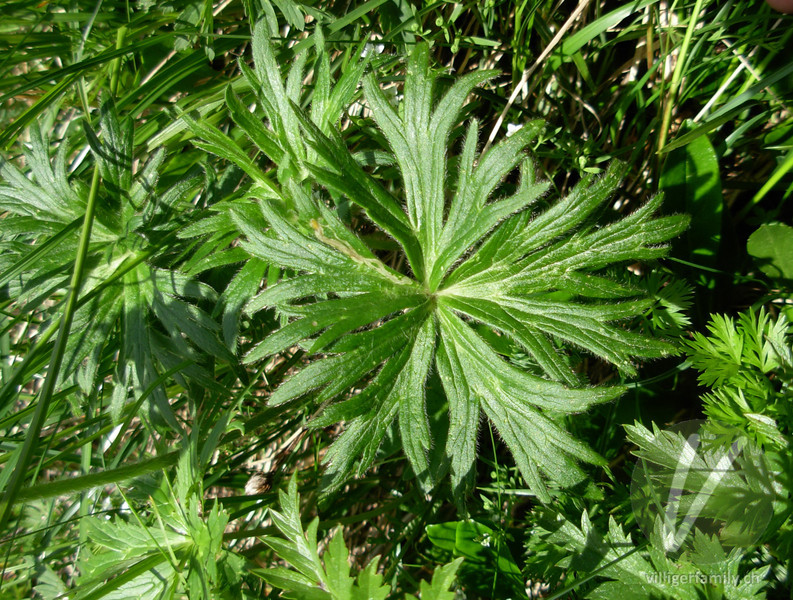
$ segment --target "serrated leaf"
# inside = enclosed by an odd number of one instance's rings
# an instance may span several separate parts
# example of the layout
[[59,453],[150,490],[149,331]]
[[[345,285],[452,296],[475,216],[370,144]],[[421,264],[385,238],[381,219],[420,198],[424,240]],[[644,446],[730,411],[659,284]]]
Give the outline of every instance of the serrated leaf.
[[378,557],[375,557],[357,577],[355,585],[352,590],[351,600],[385,600],[391,592],[390,587],[383,584],[383,576],[377,573],[378,561]]
[[338,529],[331,539],[323,556],[324,567],[326,572],[328,588],[333,596],[340,599],[347,599],[351,598],[352,591],[354,580],[350,575],[349,553],[345,545],[342,532]]
[[[281,511],[269,510],[274,523],[282,534],[282,538],[267,536],[263,541],[278,554],[279,558],[289,563],[294,570],[278,567],[272,567],[265,570],[257,569],[253,572],[272,585],[283,590],[282,597],[311,600],[385,600],[392,591],[390,586],[383,584],[383,576],[377,573],[379,557],[375,557],[355,578],[350,573],[349,552],[344,543],[342,532],[339,528],[334,532],[321,558],[318,552],[317,529],[319,519],[315,518],[305,530],[300,521],[300,500],[297,490],[297,482],[293,476],[288,485],[287,491],[279,490]],[[448,591],[453,582],[462,558],[435,569],[431,584],[421,581],[422,599],[435,598],[441,600],[453,600]]]
[[460,557],[448,564],[436,569],[431,581],[429,584],[423,579],[420,584],[420,596],[421,600],[454,600],[455,593],[449,589],[454,581],[457,571],[464,559]]
[[[182,429],[172,412],[160,378],[162,371],[196,357],[194,345],[208,344],[206,348],[230,361],[234,358],[217,339],[218,326],[196,303],[218,299],[214,289],[182,271],[161,256],[162,245],[190,212],[184,210],[177,218],[170,212],[187,204],[185,196],[192,195],[198,181],[195,171],[185,173],[181,180],[166,189],[158,188],[159,171],[165,161],[164,151],[155,151],[137,171],[133,161],[132,121],[120,119],[111,100],[101,106],[99,131],[88,129],[89,145],[102,177],[96,218],[93,224],[81,294],[87,301],[77,308],[57,381],[59,386],[75,381],[89,397],[103,382],[99,380],[101,366],[105,369],[103,376],[112,373],[112,363],[103,361],[109,354],[109,345],[116,345],[115,380],[109,381],[110,415],[117,424],[131,392],[135,401],[147,401],[158,418],[162,417],[177,431]],[[62,305],[58,302],[76,257],[76,229],[82,224],[88,190],[78,175],[67,174],[68,145],[62,142],[51,160],[47,137],[36,129],[30,131],[31,147],[25,161],[26,173],[4,160],[0,165],[0,209],[8,212],[6,223],[21,219],[32,227],[20,232],[19,256],[3,274],[17,306],[26,310],[41,310],[35,304],[47,303],[45,318],[59,319]],[[164,367],[155,342],[163,325],[170,329],[176,344],[167,350],[169,365]],[[189,371],[193,377],[195,370],[182,366],[180,384]],[[189,344],[182,336],[182,324],[188,334]]]
[[[294,275],[269,287],[246,305],[249,312],[274,307],[283,323],[245,358],[251,363],[300,346],[312,360],[278,387],[268,401],[278,405],[308,394],[325,409],[312,423],[317,427],[344,420],[347,427],[327,453],[326,490],[337,489],[347,477],[367,469],[396,419],[404,451],[424,492],[438,483],[427,456],[435,441],[428,425],[425,389],[428,373],[436,366],[449,409],[445,453],[458,499],[471,487],[479,418],[483,412],[497,428],[534,493],[548,501],[545,480],[550,477],[567,486],[584,478],[578,460],[602,464],[602,459],[563,429],[559,417],[617,397],[623,388],[587,388],[573,371],[566,347],[574,346],[609,361],[627,375],[635,373],[634,359],[664,356],[676,350],[671,344],[629,331],[623,324],[649,310],[651,303],[640,288],[621,284],[598,272],[619,262],[655,259],[667,253],[666,242],[686,229],[688,218],[678,215],[654,218],[662,197],[655,197],[628,216],[601,226],[595,217],[620,181],[623,168],[615,162],[602,177],[586,176],[568,196],[533,216],[528,212],[549,186],[537,180],[525,151],[542,126],[533,122],[478,157],[476,121],[468,127],[459,160],[450,160],[448,145],[469,93],[493,74],[481,71],[460,79],[436,102],[437,75],[430,66],[429,47],[418,43],[408,61],[403,101],[396,107],[381,89],[374,72],[363,78],[364,99],[384,137],[400,176],[400,186],[390,190],[359,164],[346,146],[342,133],[323,117],[336,92],[320,48],[314,106],[305,111],[298,81],[306,59],[300,54],[289,68],[286,84],[262,24],[254,34],[254,71],[241,68],[253,87],[270,125],[249,124],[251,139],[278,138],[298,169],[279,165],[280,197],[258,199],[265,224],[234,216],[246,249],[260,259],[292,271]],[[403,251],[405,269],[384,260],[345,224],[337,207],[325,205],[319,186],[356,205]],[[514,342],[541,367],[544,377],[532,376],[506,361],[476,329],[483,327]],[[347,78],[338,97],[349,97],[356,85]],[[241,125],[250,118],[236,103],[233,108]],[[517,185],[504,183],[516,167],[521,169]],[[444,188],[448,181],[457,182],[452,193]]]

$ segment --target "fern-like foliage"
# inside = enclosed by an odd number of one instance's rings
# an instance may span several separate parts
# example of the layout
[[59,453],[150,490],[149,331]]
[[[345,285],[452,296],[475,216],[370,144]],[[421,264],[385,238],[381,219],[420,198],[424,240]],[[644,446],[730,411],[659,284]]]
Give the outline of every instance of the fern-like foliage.
[[224,547],[223,538],[230,516],[216,503],[205,507],[202,473],[203,465],[199,469],[197,445],[195,437],[180,458],[173,482],[165,477],[160,485],[149,489],[152,514],[147,515],[132,508],[134,515],[125,520],[119,516],[113,519],[92,517],[85,518],[81,523],[89,542],[82,550],[76,566],[79,572],[75,587],[68,592],[68,597],[83,600],[88,598],[156,600],[164,598],[198,598],[216,600],[244,600],[255,597],[243,587],[244,558]]
[[783,314],[774,320],[762,309],[756,313],[752,311],[741,313],[736,321],[728,316],[714,315],[708,325],[709,335],[696,332],[686,346],[690,362],[700,373],[698,378],[701,384],[711,387],[711,391],[703,396],[704,410],[709,419],[709,429],[731,444],[736,430],[750,436],[756,442],[767,449],[775,447],[786,451],[793,419],[793,412],[789,407],[790,387],[793,377],[793,353],[790,346],[791,326]]
[[[717,540],[697,531],[690,555],[675,561],[663,552],[662,534],[659,527],[650,535],[650,544],[636,545],[631,538],[613,518],[609,517],[607,534],[600,533],[585,511],[582,515],[580,527],[568,520],[551,513],[543,517],[535,535],[535,544],[541,539],[546,546],[558,551],[555,556],[564,556],[555,566],[573,583],[564,586],[567,591],[577,588],[578,596],[594,600],[599,599],[629,598],[637,600],[698,600],[705,597],[721,600],[764,599],[769,567],[758,567],[746,573],[741,568],[742,551],[736,548],[727,554]],[[588,585],[593,578],[597,584],[587,590]],[[576,581],[578,573],[582,581]]]
[[[392,592],[391,587],[383,582],[383,576],[377,572],[379,561],[377,557],[354,577],[350,575],[349,554],[340,531],[334,533],[324,553],[321,557],[317,541],[319,518],[314,518],[305,529],[301,522],[300,504],[296,481],[293,477],[286,492],[279,491],[281,512],[269,508],[269,514],[283,537],[269,536],[263,538],[264,543],[290,564],[292,568],[272,567],[265,570],[256,569],[252,572],[277,588],[284,590],[280,597],[295,599],[338,600],[385,600]],[[430,583],[422,580],[420,584],[420,600],[453,600],[456,594],[448,590],[454,581],[456,573],[463,559],[459,558],[436,569]],[[405,600],[416,600],[414,595],[407,594]]]
[[[315,427],[346,421],[346,428],[327,454],[330,489],[370,466],[387,431],[397,422],[404,450],[422,488],[429,491],[450,468],[454,492],[461,495],[472,483],[480,416],[483,412],[507,443],[526,482],[541,499],[548,500],[544,477],[569,486],[583,477],[577,461],[600,463],[601,458],[562,427],[557,416],[579,412],[620,395],[622,387],[587,387],[572,368],[562,347],[574,345],[616,365],[626,375],[635,373],[632,357],[653,358],[671,352],[671,345],[628,331],[616,324],[647,310],[650,301],[636,290],[597,273],[616,262],[656,259],[667,251],[662,244],[686,228],[686,216],[652,217],[662,199],[656,197],[630,215],[614,223],[597,227],[593,215],[620,182],[620,167],[613,164],[601,178],[585,177],[567,197],[535,215],[528,209],[544,196],[549,184],[535,179],[533,162],[524,152],[542,125],[533,121],[480,156],[477,121],[468,123],[459,157],[449,160],[449,142],[471,91],[495,73],[479,72],[463,76],[436,100],[436,74],[430,70],[428,46],[419,44],[408,61],[403,100],[397,107],[389,101],[372,71],[363,80],[364,101],[388,143],[389,160],[400,170],[401,186],[394,192],[382,184],[349,149],[324,110],[302,111],[299,85],[305,58],[297,58],[284,87],[267,35],[260,26],[253,37],[257,71],[243,68],[266,118],[266,125],[236,114],[235,119],[263,152],[279,165],[276,185],[229,139],[193,121],[194,131],[213,141],[206,146],[250,171],[263,217],[236,216],[244,247],[253,256],[294,275],[269,286],[246,306],[250,313],[274,306],[284,324],[246,355],[246,362],[258,361],[301,345],[314,360],[275,390],[269,403],[278,405],[312,393],[325,410],[313,423]],[[400,245],[407,268],[383,262],[322,198],[322,189],[359,207],[372,223]],[[448,406],[446,448],[431,454],[434,439],[425,404],[425,385],[433,368],[439,373]],[[485,330],[514,340],[543,369],[544,377],[533,376],[505,361],[481,333]],[[334,90],[323,71],[321,48],[314,102],[338,97],[338,85],[349,91],[349,78],[342,77]],[[507,193],[502,181],[517,168],[520,181]]]

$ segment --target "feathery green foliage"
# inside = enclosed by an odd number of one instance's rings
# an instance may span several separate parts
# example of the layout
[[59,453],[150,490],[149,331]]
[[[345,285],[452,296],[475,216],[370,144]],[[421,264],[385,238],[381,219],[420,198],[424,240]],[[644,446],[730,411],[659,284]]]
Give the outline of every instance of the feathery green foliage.
[[715,432],[722,432],[728,440],[733,428],[749,436],[763,447],[783,449],[788,447],[787,437],[793,432],[793,414],[789,406],[790,385],[793,374],[793,354],[791,350],[791,326],[782,314],[774,320],[762,309],[756,313],[752,311],[741,313],[736,322],[731,317],[715,314],[708,326],[710,336],[697,332],[692,340],[685,344],[690,362],[698,370],[700,383],[712,389],[703,396],[705,414],[712,420],[711,427]]
[[[769,569],[763,566],[743,573],[740,568],[742,552],[736,548],[727,555],[717,541],[702,533],[698,533],[690,556],[684,561],[675,561],[663,553],[660,530],[654,531],[649,544],[636,545],[612,516],[608,520],[608,531],[605,535],[598,531],[586,511],[582,513],[580,527],[566,519],[556,518],[546,511],[537,530],[536,537],[567,555],[562,565],[569,577],[569,581],[559,593],[559,598],[565,591],[572,591],[582,587],[589,590],[584,597],[594,599],[695,600],[705,597],[721,600],[745,600],[765,598],[764,588]],[[599,581],[595,587],[590,585],[593,578]],[[641,555],[644,549],[648,550],[646,556]]]
[[[304,530],[301,520],[300,503],[296,480],[291,478],[286,492],[279,492],[281,512],[271,509],[268,513],[283,537],[268,536],[263,538],[264,543],[292,566],[294,570],[281,567],[253,571],[274,587],[285,590],[281,597],[297,599],[338,600],[385,600],[393,591],[389,585],[383,583],[383,576],[377,573],[378,563],[377,557],[354,577],[350,575],[349,554],[340,530],[334,533],[322,557],[320,555],[317,543],[317,530],[320,518],[314,518]],[[459,558],[446,565],[437,568],[429,584],[422,580],[420,586],[420,600],[454,600],[454,593],[448,590],[463,559]],[[415,600],[415,596],[409,594],[404,597],[409,600]]]

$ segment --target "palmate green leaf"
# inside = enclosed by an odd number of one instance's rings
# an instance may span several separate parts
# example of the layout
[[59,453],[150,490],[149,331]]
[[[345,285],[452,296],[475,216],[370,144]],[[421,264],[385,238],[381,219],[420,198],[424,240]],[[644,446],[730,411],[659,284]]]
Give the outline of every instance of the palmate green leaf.
[[[86,396],[100,383],[99,364],[109,364],[108,355],[117,356],[109,413],[117,420],[130,395],[138,402],[147,388],[159,382],[148,395],[148,403],[177,430],[181,429],[172,412],[159,375],[178,363],[201,360],[197,347],[222,360],[234,361],[233,355],[220,340],[220,327],[199,304],[211,305],[217,301],[216,291],[161,258],[161,246],[193,207],[189,202],[200,182],[195,173],[188,173],[182,180],[164,189],[157,185],[165,153],[155,151],[141,167],[133,169],[131,122],[120,119],[111,101],[102,104],[99,131],[86,126],[89,147],[102,175],[96,219],[92,232],[81,296],[90,298],[78,305],[57,380],[62,386],[73,376]],[[78,225],[82,222],[88,190],[78,175],[69,176],[66,161],[69,151],[65,143],[60,144],[53,161],[50,156],[48,139],[36,129],[32,129],[30,149],[25,155],[25,172],[10,162],[0,162],[0,211],[7,213],[6,220],[30,226],[2,232],[4,242],[7,236],[14,255],[2,282],[2,296],[12,300],[22,316],[39,310],[51,324],[60,318],[62,294],[74,265]],[[181,384],[201,370],[190,364],[177,377]],[[5,404],[14,390],[6,386],[0,404]],[[238,312],[245,301],[236,300]]]
[[44,133],[36,126],[30,129],[30,150],[27,156],[27,163],[30,169],[30,179],[10,162],[0,159],[0,176],[3,182],[0,186],[0,210],[7,212],[11,215],[28,216],[44,222],[51,222],[66,224],[82,214],[86,203],[87,188],[80,182],[69,183],[66,172],[67,144],[61,144],[54,163],[51,163],[48,147],[49,143]]
[[[500,433],[531,489],[543,500],[550,500],[544,482],[549,478],[569,486],[583,477],[578,461],[603,464],[598,455],[566,432],[559,418],[618,397],[622,387],[590,388],[572,368],[564,346],[575,346],[613,364],[626,375],[635,374],[634,358],[655,358],[675,351],[671,345],[627,330],[619,324],[647,311],[651,303],[639,288],[614,281],[598,272],[619,262],[656,259],[668,251],[664,243],[687,227],[686,216],[652,217],[662,201],[658,196],[623,219],[599,226],[594,217],[619,184],[622,167],[613,164],[602,177],[587,176],[568,196],[533,216],[528,209],[544,195],[549,184],[535,181],[533,163],[524,151],[542,127],[533,122],[478,156],[478,124],[472,120],[466,131],[459,160],[449,161],[449,141],[471,91],[494,74],[486,71],[461,78],[436,100],[436,76],[430,71],[428,47],[419,44],[407,65],[403,103],[394,107],[381,89],[373,72],[363,79],[364,100],[385,137],[401,177],[401,188],[392,193],[355,159],[337,129],[321,116],[323,107],[302,111],[293,73],[302,71],[303,59],[296,59],[285,87],[267,37],[257,31],[254,41],[255,72],[245,68],[269,122],[252,124],[248,114],[236,119],[265,153],[272,138],[281,140],[273,162],[286,151],[301,165],[290,174],[279,166],[278,198],[258,197],[264,227],[249,218],[235,217],[246,250],[257,259],[294,273],[264,290],[245,306],[250,312],[273,307],[282,317],[282,327],[260,342],[245,358],[254,362],[298,346],[316,357],[274,391],[269,403],[280,404],[310,393],[325,407],[313,425],[326,426],[343,420],[347,427],[327,453],[327,490],[335,489],[350,475],[363,473],[373,462],[381,443],[396,421],[404,450],[422,489],[428,492],[449,470],[456,495],[461,498],[473,482],[479,421],[482,412]],[[345,197],[402,248],[407,266],[400,271],[385,263],[325,204],[318,186]],[[449,414],[445,465],[431,467],[428,455],[434,444],[428,423],[424,387],[433,368],[440,374]],[[508,363],[475,329],[481,325],[512,340],[544,370],[544,377],[533,376]],[[328,77],[320,67],[319,103],[330,97]],[[520,175],[515,186],[503,183],[516,168]],[[301,130],[298,138],[292,132],[296,123]]]

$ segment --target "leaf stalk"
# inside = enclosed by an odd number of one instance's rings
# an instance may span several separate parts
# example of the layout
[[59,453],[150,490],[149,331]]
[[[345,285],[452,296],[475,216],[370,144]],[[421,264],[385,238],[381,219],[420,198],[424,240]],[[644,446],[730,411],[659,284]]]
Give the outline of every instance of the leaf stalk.
[[47,416],[63,358],[80,291],[96,208],[100,178],[99,166],[95,165],[74,266],[63,317],[40,396],[18,460],[4,494],[0,502],[0,530],[7,526],[15,499],[18,494],[27,475],[27,470],[38,446],[39,439],[44,422]]

